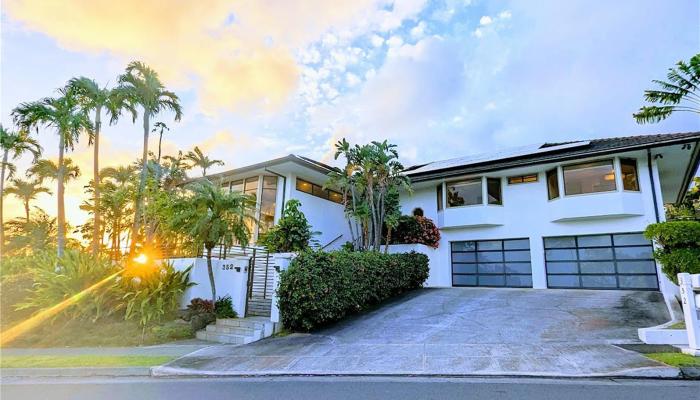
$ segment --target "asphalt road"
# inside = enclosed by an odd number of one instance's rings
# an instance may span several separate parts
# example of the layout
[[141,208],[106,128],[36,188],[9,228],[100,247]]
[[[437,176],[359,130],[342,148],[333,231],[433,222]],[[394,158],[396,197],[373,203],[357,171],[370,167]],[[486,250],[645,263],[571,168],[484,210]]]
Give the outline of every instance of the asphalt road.
[[441,378],[369,378],[362,377],[279,378],[229,378],[183,379],[128,378],[96,379],[41,379],[23,380],[3,379],[0,389],[0,396],[3,400],[62,399],[78,400],[83,399],[166,399],[170,400],[189,399],[205,400],[228,399],[342,399],[451,399],[455,398],[474,399],[532,399],[543,400],[552,399],[581,400],[630,399],[639,400],[664,398],[669,399],[694,399],[700,391],[700,381],[642,380],[586,380],[477,378],[463,379]]

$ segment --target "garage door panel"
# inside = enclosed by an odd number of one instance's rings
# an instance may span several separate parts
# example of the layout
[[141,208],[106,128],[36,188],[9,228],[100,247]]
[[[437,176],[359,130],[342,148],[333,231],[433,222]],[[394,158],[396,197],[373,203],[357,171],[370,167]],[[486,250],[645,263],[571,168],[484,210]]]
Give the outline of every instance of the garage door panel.
[[454,286],[526,287],[532,287],[531,265],[529,239],[507,239],[503,240],[451,242],[452,256],[452,280]]
[[618,289],[658,290],[658,281],[651,242],[643,237],[642,233],[623,233],[621,234],[603,234],[549,238],[544,238],[545,252],[545,262],[548,286],[552,288]]

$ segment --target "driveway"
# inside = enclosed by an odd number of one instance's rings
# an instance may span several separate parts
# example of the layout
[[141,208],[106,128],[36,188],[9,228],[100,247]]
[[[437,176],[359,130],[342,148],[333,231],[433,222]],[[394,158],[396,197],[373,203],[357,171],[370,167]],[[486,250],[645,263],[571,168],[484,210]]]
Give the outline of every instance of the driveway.
[[679,371],[614,345],[638,343],[637,328],[660,324],[668,320],[667,310],[659,292],[463,288],[421,289],[398,298],[373,311],[311,334],[296,334],[268,339],[244,346],[219,345],[200,350],[153,370],[154,375],[331,375],[335,374],[362,375],[518,375],[541,376],[675,376]]

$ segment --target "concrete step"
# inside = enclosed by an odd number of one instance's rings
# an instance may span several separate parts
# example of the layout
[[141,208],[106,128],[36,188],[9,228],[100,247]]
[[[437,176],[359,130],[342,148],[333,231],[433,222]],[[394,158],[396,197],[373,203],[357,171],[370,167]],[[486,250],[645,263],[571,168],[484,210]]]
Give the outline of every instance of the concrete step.
[[197,339],[227,344],[231,344],[240,345],[250,343],[256,340],[254,338],[240,335],[231,334],[227,334],[212,332],[208,332],[205,330],[201,330],[203,331],[198,331],[196,335]]
[[236,327],[240,327],[249,329],[254,330],[261,330],[265,328],[266,324],[273,324],[269,320],[269,318],[235,318],[231,319],[217,319],[216,324],[218,326]]
[[203,330],[197,332],[196,337],[201,340],[213,341],[221,343],[238,345],[250,343],[272,335],[274,330],[274,324],[267,317],[249,317],[247,318],[223,319],[219,319],[214,323],[209,325]]
[[263,329],[254,329],[243,327],[221,325],[211,324],[206,327],[206,331],[209,332],[227,334],[233,334],[252,337],[261,337]]

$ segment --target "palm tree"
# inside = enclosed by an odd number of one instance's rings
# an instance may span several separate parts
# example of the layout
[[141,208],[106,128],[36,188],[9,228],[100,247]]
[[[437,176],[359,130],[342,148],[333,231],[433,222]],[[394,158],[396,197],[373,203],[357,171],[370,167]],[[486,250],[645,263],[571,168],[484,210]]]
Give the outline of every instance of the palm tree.
[[57,253],[59,257],[63,257],[66,239],[66,227],[64,197],[64,178],[66,171],[64,160],[64,152],[68,149],[72,149],[80,134],[86,132],[90,132],[92,128],[89,116],[81,106],[74,92],[66,88],[58,89],[59,97],[48,97],[35,102],[23,103],[16,107],[12,112],[15,123],[22,128],[28,130],[34,129],[38,130],[39,125],[55,129],[59,137],[59,148],[58,165],[56,177],[57,185],[58,220]]
[[[99,144],[101,125],[102,110],[105,109],[110,119],[110,124],[115,124],[123,108],[129,108],[133,115],[136,111],[124,99],[118,91],[100,87],[95,80],[86,77],[72,78],[67,84],[78,96],[84,110],[88,112],[94,111],[93,130],[90,141],[93,146],[93,193],[95,205],[100,203],[99,148]],[[92,235],[92,249],[93,255],[98,255],[100,239],[99,239],[101,219],[99,207],[95,207]]]
[[4,209],[3,198],[5,181],[14,174],[15,166],[8,161],[10,157],[14,160],[18,159],[21,155],[27,152],[32,154],[35,161],[41,154],[41,147],[37,141],[29,136],[29,132],[25,130],[17,132],[11,132],[0,125],[0,147],[3,153],[0,169],[0,260],[2,259],[3,251],[3,247],[5,242],[4,233],[4,217],[3,213]]
[[[41,184],[46,180],[58,181],[59,167],[57,163],[48,159],[40,159],[27,170],[27,176],[36,178]],[[71,158],[65,157],[63,161],[63,184],[65,185],[79,177],[81,173],[80,168],[74,164]]]
[[48,216],[44,211],[36,206],[37,211],[29,221],[19,218],[8,221],[8,242],[7,246],[8,254],[30,254],[37,250],[50,248],[56,241],[57,234],[56,219]]
[[133,253],[137,242],[140,229],[143,201],[143,195],[147,178],[148,144],[151,118],[165,110],[169,110],[175,113],[174,121],[179,121],[182,116],[182,110],[178,96],[172,92],[165,89],[156,72],[142,62],[136,61],[129,63],[124,74],[119,76],[120,85],[117,89],[120,94],[132,104],[137,104],[141,106],[143,111],[143,145],[141,173],[136,199],[134,220],[132,230],[132,239],[129,252]]
[[245,222],[246,218],[250,218],[255,209],[255,201],[252,196],[239,193],[230,193],[207,180],[192,183],[188,188],[191,193],[176,199],[172,210],[171,229],[184,233],[206,248],[207,256],[207,263],[213,302],[217,299],[212,264],[212,251],[217,245],[230,246],[237,243],[247,247],[250,237],[250,232]]
[[23,202],[25,211],[25,217],[28,222],[30,218],[30,202],[35,199],[41,193],[46,193],[51,194],[50,190],[42,185],[39,180],[28,181],[17,178],[12,180],[12,185],[7,187],[4,193],[7,194],[11,194],[19,198]]
[[657,80],[652,81],[660,86],[661,90],[645,90],[645,100],[659,105],[641,107],[633,116],[639,124],[658,122],[667,118],[674,112],[688,112],[700,114],[700,94],[697,93],[700,86],[700,54],[695,54],[687,64],[683,61],[679,61],[674,68],[670,68],[667,76],[668,82]]
[[184,158],[190,162],[190,167],[198,167],[202,169],[202,177],[206,176],[206,170],[211,167],[216,165],[223,166],[224,162],[221,160],[211,159],[202,152],[199,147],[195,146],[193,151],[188,152]]
[[156,122],[152,130],[154,133],[157,131],[159,132],[158,151],[157,159],[157,163],[160,163],[161,157],[162,138],[163,136],[164,130],[170,131],[168,130],[170,130],[168,126],[164,123],[162,122]]
[[102,179],[108,178],[115,182],[118,186],[123,187],[133,179],[136,169],[134,166],[128,165],[130,166],[107,167],[102,169],[100,172]]

